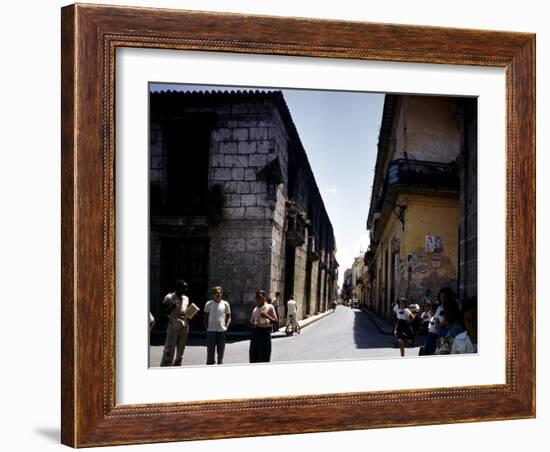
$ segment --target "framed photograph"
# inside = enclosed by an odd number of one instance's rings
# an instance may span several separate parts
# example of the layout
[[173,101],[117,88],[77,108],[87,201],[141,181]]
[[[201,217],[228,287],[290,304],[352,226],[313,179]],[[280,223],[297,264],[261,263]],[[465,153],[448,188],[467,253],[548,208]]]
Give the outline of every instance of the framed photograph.
[[62,443],[75,447],[176,441],[535,417],[535,38],[533,34],[75,4],[62,9]]

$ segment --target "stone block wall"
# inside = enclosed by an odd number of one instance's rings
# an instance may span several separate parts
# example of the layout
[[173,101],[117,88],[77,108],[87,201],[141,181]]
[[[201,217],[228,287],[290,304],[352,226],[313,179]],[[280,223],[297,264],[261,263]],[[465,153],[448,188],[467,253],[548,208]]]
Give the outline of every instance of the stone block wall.
[[[306,214],[311,224],[307,229],[309,234],[315,235],[315,241],[318,253],[324,257],[313,261],[308,253],[308,244],[306,236],[306,242],[295,249],[293,295],[299,307],[299,314],[300,318],[315,314],[326,309],[333,297],[327,287],[326,270],[319,279],[320,264],[323,258],[328,266],[332,254],[334,238],[331,224],[320,194],[305,151],[284,125],[283,116],[278,109],[274,115],[274,128],[269,132],[283,169],[285,181],[284,186],[287,198],[292,191],[292,200],[299,211]],[[292,169],[288,165],[293,165],[296,173],[293,179],[295,184],[293,188],[288,186],[291,182],[289,174]],[[310,259],[311,273],[307,274],[308,259]]]
[[297,247],[295,253],[294,285],[294,298],[299,308],[299,317],[304,318],[307,312],[306,307],[306,270],[307,248],[307,244],[305,244],[300,247]]
[[255,302],[255,293],[257,289],[268,287],[270,273],[271,225],[264,220],[229,220],[219,227],[211,228],[209,271],[209,282],[211,287],[218,285],[222,286],[224,291],[224,298],[231,303],[234,325],[246,326]]
[[159,235],[157,231],[153,229],[150,233],[149,260],[149,290],[150,310],[155,319],[159,319],[163,314],[160,308],[160,303],[165,295],[161,293],[161,280],[160,282],[161,274],[161,243]]
[[285,286],[284,287],[285,266],[285,207],[286,197],[284,193],[284,186],[281,184],[277,189],[275,207],[273,214],[272,240],[271,259],[270,284],[269,289],[272,294],[279,292],[283,297]]
[[[300,165],[299,158],[304,156],[300,153],[301,149],[293,141],[286,126],[283,118],[277,109],[273,117],[273,127],[268,132],[280,162],[284,180],[277,198],[277,204],[274,214],[274,224],[281,227],[281,233],[277,232],[276,236],[280,241],[281,254],[274,250],[272,262],[274,267],[280,265],[275,274],[280,275],[281,281],[275,280],[274,285],[284,298],[285,290],[285,236],[284,232],[286,228],[285,214],[286,208],[285,204],[289,199],[290,184],[289,167],[291,160],[295,162],[298,173],[295,178],[296,185],[293,189],[294,193],[293,200],[300,211],[307,211],[309,193],[316,191],[311,188],[315,183],[314,179],[306,172],[304,167]],[[307,240],[303,245],[295,249],[293,291],[294,300],[298,303],[298,318],[305,318],[309,313],[306,308],[306,284],[310,284],[315,292],[316,288],[316,281],[306,281]]]
[[162,125],[157,121],[152,121],[150,127],[149,175],[151,187],[159,193],[152,193],[152,196],[164,196],[167,187],[166,168],[167,158],[164,146],[164,131]]
[[[286,212],[289,195],[289,162],[293,161],[299,173],[295,176],[294,200],[301,211],[307,212],[314,206],[315,235],[319,235],[321,226],[332,235],[332,228],[304,150],[282,96],[276,93],[240,92],[234,93],[162,93],[154,100],[161,106],[154,114],[150,125],[151,141],[150,185],[158,187],[161,197],[167,189],[166,156],[163,141],[163,121],[170,121],[174,118],[208,118],[211,129],[208,150],[208,185],[210,192],[221,193],[220,222],[210,221],[205,233],[210,245],[208,260],[208,287],[223,286],[225,298],[231,303],[235,328],[247,328],[250,315],[254,306],[256,289],[264,289],[272,296],[277,292],[281,292],[281,304],[284,304],[285,283],[286,233],[287,227]],[[293,284],[301,318],[316,312],[318,294],[328,297],[326,289],[318,287],[320,261],[312,262],[311,280],[306,279],[307,241],[296,250]],[[279,164],[281,183],[269,182],[262,170],[275,159]],[[151,238],[152,258],[157,259],[160,267],[160,242],[165,231],[160,226]],[[184,236],[190,232],[183,225],[178,233],[177,219],[169,234]],[[160,270],[152,260],[151,276],[158,279]],[[306,292],[310,293],[310,312],[306,312]],[[327,241],[318,236],[316,242],[325,246]],[[281,324],[284,319],[284,310],[281,309]]]
[[[150,197],[156,196],[160,200],[167,188],[166,173],[166,157],[164,145],[164,132],[161,124],[157,121],[152,121],[150,125],[149,169],[150,188]],[[164,314],[161,310],[160,303],[164,296],[161,289],[161,247],[160,236],[157,230],[150,229],[149,246],[149,308],[155,319],[160,319]],[[153,200],[150,200],[150,205],[153,206]]]
[[312,262],[312,268],[310,286],[310,299],[309,310],[306,315],[315,315],[317,312],[317,307],[319,300],[317,288],[318,284],[319,274],[319,260]]
[[277,155],[268,133],[273,127],[273,106],[256,102],[224,105],[217,108],[218,119],[216,127],[211,133],[210,153],[209,186],[221,185],[224,194],[223,219],[221,225],[211,227],[209,278],[210,286],[221,285],[224,289],[224,296],[231,303],[235,325],[247,326],[255,301],[255,291],[261,288],[270,293],[272,284],[273,243],[277,241],[273,231],[273,220],[276,200],[269,195],[266,181],[258,177],[258,172]]

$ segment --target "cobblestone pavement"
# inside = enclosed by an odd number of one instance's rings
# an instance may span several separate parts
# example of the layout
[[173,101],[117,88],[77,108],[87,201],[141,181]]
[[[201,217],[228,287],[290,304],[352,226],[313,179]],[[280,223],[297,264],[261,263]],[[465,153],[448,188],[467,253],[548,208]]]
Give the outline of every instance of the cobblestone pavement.
[[[338,306],[335,313],[327,316],[302,329],[301,334],[290,337],[274,338],[272,342],[272,353],[271,362],[288,362],[322,360],[380,358],[394,357],[399,358],[399,349],[394,347],[394,338],[380,333],[376,327],[366,314],[360,310],[342,306]],[[248,363],[248,354],[250,343],[248,337],[243,339],[230,341],[226,345],[224,364]],[[190,338],[184,354],[183,366],[191,366],[204,365],[206,360],[206,352],[205,339],[197,338]],[[162,352],[162,346],[150,346],[150,366],[155,367],[159,364]],[[418,356],[418,347],[405,349],[406,356]]]

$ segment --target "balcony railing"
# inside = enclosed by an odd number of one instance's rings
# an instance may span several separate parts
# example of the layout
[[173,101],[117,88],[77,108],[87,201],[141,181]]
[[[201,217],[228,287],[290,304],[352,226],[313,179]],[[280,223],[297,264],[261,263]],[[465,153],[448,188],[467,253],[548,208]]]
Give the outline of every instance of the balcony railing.
[[305,243],[306,237],[306,225],[304,219],[299,215],[292,215],[287,218],[287,223],[286,240],[289,245],[296,247],[300,247]]
[[453,163],[443,163],[402,159],[398,159],[393,161],[389,164],[385,183],[381,194],[376,205],[376,212],[381,212],[383,207],[388,190],[394,191],[409,190],[413,189],[419,192],[433,191],[442,192],[457,192],[459,189],[459,173],[457,165]]
[[387,175],[387,182],[388,188],[398,185],[407,185],[422,186],[432,188],[438,188],[450,190],[458,190],[459,186],[459,176],[457,164],[422,161],[414,161],[403,159],[398,159],[389,164]]
[[373,251],[366,251],[364,255],[364,261],[365,265],[369,265],[373,259],[375,254]]

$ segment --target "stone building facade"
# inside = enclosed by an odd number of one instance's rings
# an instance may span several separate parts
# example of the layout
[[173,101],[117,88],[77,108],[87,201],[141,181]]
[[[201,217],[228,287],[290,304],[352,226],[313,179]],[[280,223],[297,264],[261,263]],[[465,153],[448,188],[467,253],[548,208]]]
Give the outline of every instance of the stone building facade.
[[376,167],[367,225],[370,232],[371,244],[364,258],[369,274],[368,306],[381,314],[388,315],[393,304],[399,296],[420,298],[428,288],[435,294],[443,287],[450,287],[463,299],[477,294],[477,196],[476,192],[477,156],[476,99],[386,95],[378,148]]
[[159,302],[176,279],[186,279],[190,287],[190,300],[202,308],[210,296],[210,289],[218,284],[224,288],[224,298],[231,302],[234,328],[247,328],[256,290],[263,287],[273,298],[279,292],[282,306],[292,294],[299,305],[299,316],[303,317],[324,311],[335,296],[337,276],[336,249],[333,230],[305,152],[281,91],[151,92],[150,103],[150,300],[152,313],[160,314]]
[[473,100],[464,100],[462,104],[463,112],[461,118],[463,122],[461,126],[463,130],[462,137],[462,151],[457,162],[459,166],[460,188],[460,217],[459,240],[458,299],[464,300],[477,295],[477,274],[478,270],[477,263],[477,233],[478,229],[477,214],[477,174],[477,144],[478,140],[477,129],[477,102]]

